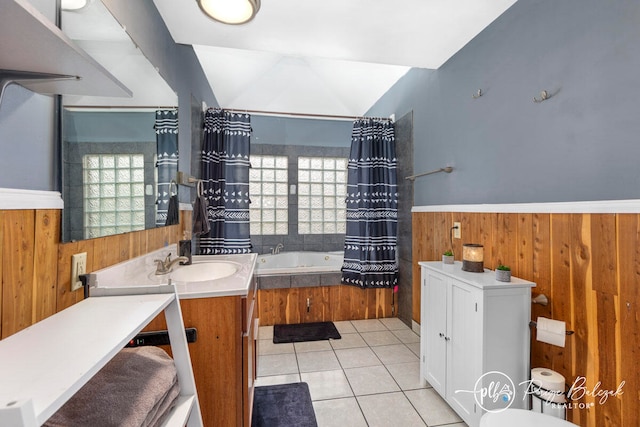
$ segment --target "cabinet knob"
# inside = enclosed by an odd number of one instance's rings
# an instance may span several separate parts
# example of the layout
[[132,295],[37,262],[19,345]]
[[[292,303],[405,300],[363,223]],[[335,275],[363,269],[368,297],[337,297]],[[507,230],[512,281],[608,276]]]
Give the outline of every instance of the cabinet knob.
[[450,337],[445,337],[447,336],[444,337],[446,341],[449,341],[450,339]]
[[439,335],[441,338],[446,336],[442,333],[439,333]]

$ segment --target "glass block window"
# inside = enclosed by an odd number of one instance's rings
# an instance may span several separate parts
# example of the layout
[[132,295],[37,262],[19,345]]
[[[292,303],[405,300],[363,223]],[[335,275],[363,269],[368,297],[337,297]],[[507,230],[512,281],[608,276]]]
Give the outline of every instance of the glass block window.
[[346,232],[346,206],[345,202],[347,178],[347,159],[331,157],[298,157],[298,234],[330,234]]
[[144,170],[144,154],[93,154],[83,156],[84,216],[84,238],[90,238],[145,229]]
[[251,199],[250,210],[250,234],[255,235],[288,235],[288,156],[256,155],[251,155],[250,184],[250,195]]

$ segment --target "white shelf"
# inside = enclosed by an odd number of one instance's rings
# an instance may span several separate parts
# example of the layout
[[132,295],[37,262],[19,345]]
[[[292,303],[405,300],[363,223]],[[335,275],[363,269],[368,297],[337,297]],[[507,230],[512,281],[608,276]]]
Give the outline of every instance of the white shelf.
[[[131,97],[131,92],[102,66],[74,43],[56,26],[25,0],[3,0],[0,4],[0,40],[3,40],[0,52],[0,80],[10,79],[35,92],[43,94],[59,94],[122,97]],[[13,76],[13,71],[73,76],[80,79],[53,80],[49,79],[19,81]]]
[[195,396],[180,396],[175,406],[171,412],[171,416],[164,421],[162,425],[164,427],[182,427],[186,425],[193,406],[195,402]]
[[[1,341],[0,348],[0,426],[19,425],[40,425],[48,419],[160,312],[165,311],[179,382],[181,386],[180,399],[167,425],[183,425],[192,413],[189,425],[201,425],[201,419],[177,295],[173,286],[140,288],[121,288],[119,293],[144,292],[146,294],[93,296]],[[146,292],[168,292],[149,294]]]

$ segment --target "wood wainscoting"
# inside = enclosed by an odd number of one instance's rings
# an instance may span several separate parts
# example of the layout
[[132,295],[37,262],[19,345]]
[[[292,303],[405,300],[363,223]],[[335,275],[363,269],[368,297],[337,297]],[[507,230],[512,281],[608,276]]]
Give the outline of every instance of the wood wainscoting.
[[[549,306],[532,304],[532,318],[543,316],[566,322],[567,330],[574,330],[575,334],[567,338],[565,349],[531,340],[531,366],[550,368],[563,374],[569,384],[582,377],[587,379],[581,391],[584,396],[576,402],[583,405],[567,411],[569,420],[584,427],[620,426],[633,427],[640,425],[640,332],[640,214],[596,214],[433,212],[413,212],[413,319],[420,323],[420,276],[418,261],[438,260],[449,245],[449,231],[454,222],[460,222],[462,239],[453,239],[456,260],[461,260],[462,243],[480,243],[484,245],[484,267],[493,269],[500,263],[511,266],[513,276],[536,282],[533,295],[544,293],[549,299]],[[621,394],[605,396],[606,391],[614,393],[624,381]]]
[[0,285],[0,338],[5,338],[83,299],[83,290],[70,292],[71,257],[74,253],[87,252],[87,272],[91,272],[141,255],[169,244],[178,242],[185,226],[191,227],[191,211],[181,211],[182,224],[69,243],[60,243],[61,209],[29,209],[25,210],[0,210],[0,274],[2,278]]
[[391,288],[379,289],[362,289],[357,287],[345,285],[305,287],[276,289],[262,289],[258,291],[258,316],[260,320],[260,325],[291,324],[327,321],[336,321],[383,318],[395,316],[393,305],[393,292]]

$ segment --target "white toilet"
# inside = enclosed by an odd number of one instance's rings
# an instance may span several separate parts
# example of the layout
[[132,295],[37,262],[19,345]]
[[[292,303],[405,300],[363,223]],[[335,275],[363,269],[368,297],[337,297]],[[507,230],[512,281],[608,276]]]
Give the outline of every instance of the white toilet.
[[507,409],[500,412],[489,412],[483,415],[480,422],[480,427],[511,427],[515,426],[522,427],[563,427],[576,426],[573,423],[548,415],[528,410],[518,409]]

